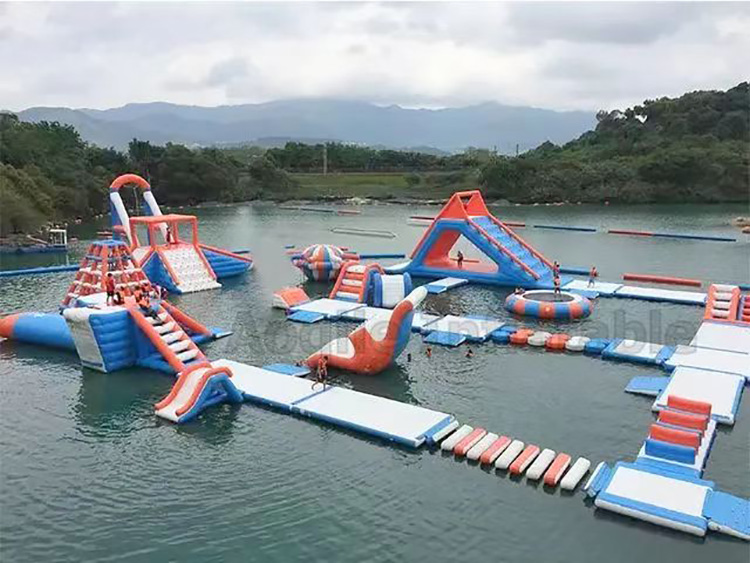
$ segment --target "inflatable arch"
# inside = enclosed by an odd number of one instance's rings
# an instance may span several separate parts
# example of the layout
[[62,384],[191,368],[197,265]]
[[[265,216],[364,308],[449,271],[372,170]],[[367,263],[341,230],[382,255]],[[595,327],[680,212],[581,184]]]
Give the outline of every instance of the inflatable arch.
[[[148,215],[155,216],[161,216],[162,212],[152,192],[149,182],[140,176],[135,174],[130,173],[119,176],[111,183],[109,196],[110,202],[112,226],[112,230],[115,238],[121,238],[123,234],[131,247],[134,242],[134,237],[131,231],[129,216],[119,192],[120,188],[129,184],[134,184],[141,189],[143,199],[145,203],[145,209]],[[166,239],[166,224],[160,224],[159,227],[163,235]]]

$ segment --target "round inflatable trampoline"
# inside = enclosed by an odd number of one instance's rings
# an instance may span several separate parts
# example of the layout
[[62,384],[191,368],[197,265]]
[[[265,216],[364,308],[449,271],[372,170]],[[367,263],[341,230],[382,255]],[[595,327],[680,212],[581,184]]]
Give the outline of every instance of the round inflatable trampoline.
[[505,302],[505,308],[515,314],[546,319],[574,319],[586,317],[591,314],[592,304],[588,299],[580,295],[564,292],[556,294],[549,290],[531,290],[521,294],[515,293],[508,296]]

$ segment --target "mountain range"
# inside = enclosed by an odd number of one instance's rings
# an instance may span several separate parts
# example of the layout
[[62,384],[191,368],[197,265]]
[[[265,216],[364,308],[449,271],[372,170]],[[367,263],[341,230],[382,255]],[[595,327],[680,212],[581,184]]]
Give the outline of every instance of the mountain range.
[[289,140],[308,141],[330,140],[393,148],[430,147],[445,151],[457,151],[468,147],[493,148],[508,154],[533,148],[546,141],[558,144],[572,140],[595,125],[595,114],[581,111],[558,111],[528,107],[510,106],[491,102],[463,107],[435,109],[410,109],[395,105],[380,106],[366,102],[329,99],[299,99],[263,103],[208,107],[181,105],[163,102],[135,103],[105,110],[56,107],[33,107],[17,113],[22,121],[55,121],[74,126],[85,140],[99,146],[123,149],[134,138],[160,144],[170,142],[201,146],[243,144],[278,146]]

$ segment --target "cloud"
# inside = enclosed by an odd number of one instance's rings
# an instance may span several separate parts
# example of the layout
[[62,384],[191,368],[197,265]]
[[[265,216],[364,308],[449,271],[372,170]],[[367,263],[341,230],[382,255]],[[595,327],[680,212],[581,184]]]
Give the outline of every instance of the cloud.
[[18,110],[33,105],[62,105],[76,107],[110,107],[127,103],[158,100],[197,105],[255,102],[298,97],[331,97],[420,106],[463,105],[488,101],[562,109],[597,109],[631,105],[651,97],[678,94],[696,88],[727,88],[745,79],[750,41],[750,5],[738,3],[566,3],[562,2],[488,3],[482,2],[426,3],[127,3],[0,3],[0,106]]

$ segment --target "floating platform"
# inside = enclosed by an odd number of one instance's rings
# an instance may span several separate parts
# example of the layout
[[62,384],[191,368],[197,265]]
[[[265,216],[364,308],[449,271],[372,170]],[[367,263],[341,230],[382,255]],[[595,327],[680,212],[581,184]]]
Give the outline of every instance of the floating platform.
[[627,393],[656,397],[663,391],[669,382],[669,378],[664,376],[636,376],[631,379],[625,390]]
[[360,303],[331,299],[327,298],[323,298],[312,301],[291,308],[292,312],[296,312],[300,311],[322,315],[327,319],[332,320],[336,320],[342,317],[345,313],[349,313],[357,309],[364,307],[364,305]]
[[704,321],[696,333],[690,344],[691,346],[740,353],[748,353],[750,350],[750,326],[746,326],[720,322]]
[[578,280],[576,279],[564,285],[562,289],[569,290],[573,290],[592,291],[604,296],[611,296],[619,289],[624,286],[623,284],[606,282],[595,281],[593,284],[589,285],[587,280]]
[[324,386],[307,379],[292,377],[280,377],[279,373],[229,360],[222,359],[212,362],[213,367],[228,367],[233,371],[232,382],[247,400],[262,403],[284,411],[325,421],[335,425],[416,448],[427,442],[432,443],[443,430],[454,422],[454,418],[448,414],[389,399],[334,386]]
[[658,396],[653,405],[653,410],[657,411],[666,408],[668,397],[672,395],[696,401],[707,403],[711,404],[711,417],[720,422],[727,424],[734,424],[736,414],[739,408],[739,404],[745,381],[743,377],[727,373],[713,372],[687,367],[678,367],[673,373],[664,389]]
[[429,294],[441,294],[451,289],[465,285],[466,285],[470,282],[466,279],[462,279],[453,277],[448,277],[428,283],[425,286]]
[[696,368],[709,372],[720,372],[738,375],[750,380],[750,354],[746,353],[712,349],[692,346],[678,345],[674,353],[663,363],[667,368],[688,367]]
[[429,333],[436,332],[449,333],[464,336],[466,340],[474,342],[483,342],[487,340],[492,332],[502,327],[503,323],[499,320],[482,317],[448,315],[434,322],[429,325]]
[[668,346],[626,339],[616,339],[609,344],[602,352],[602,357],[606,359],[612,359],[637,363],[660,365],[673,353],[674,348]]
[[412,324],[412,332],[425,332],[429,330],[429,326],[433,323],[441,318],[440,316],[427,313],[419,311],[414,313]]
[[614,297],[637,299],[661,302],[668,302],[672,303],[704,306],[707,297],[705,293],[660,288],[631,286],[624,285],[614,292]]
[[666,466],[639,460],[634,463],[618,462],[613,469],[601,464],[587,485],[589,495],[595,497],[594,506],[659,525],[703,537],[708,529],[750,541],[750,501],[715,490],[713,482],[671,470]]

